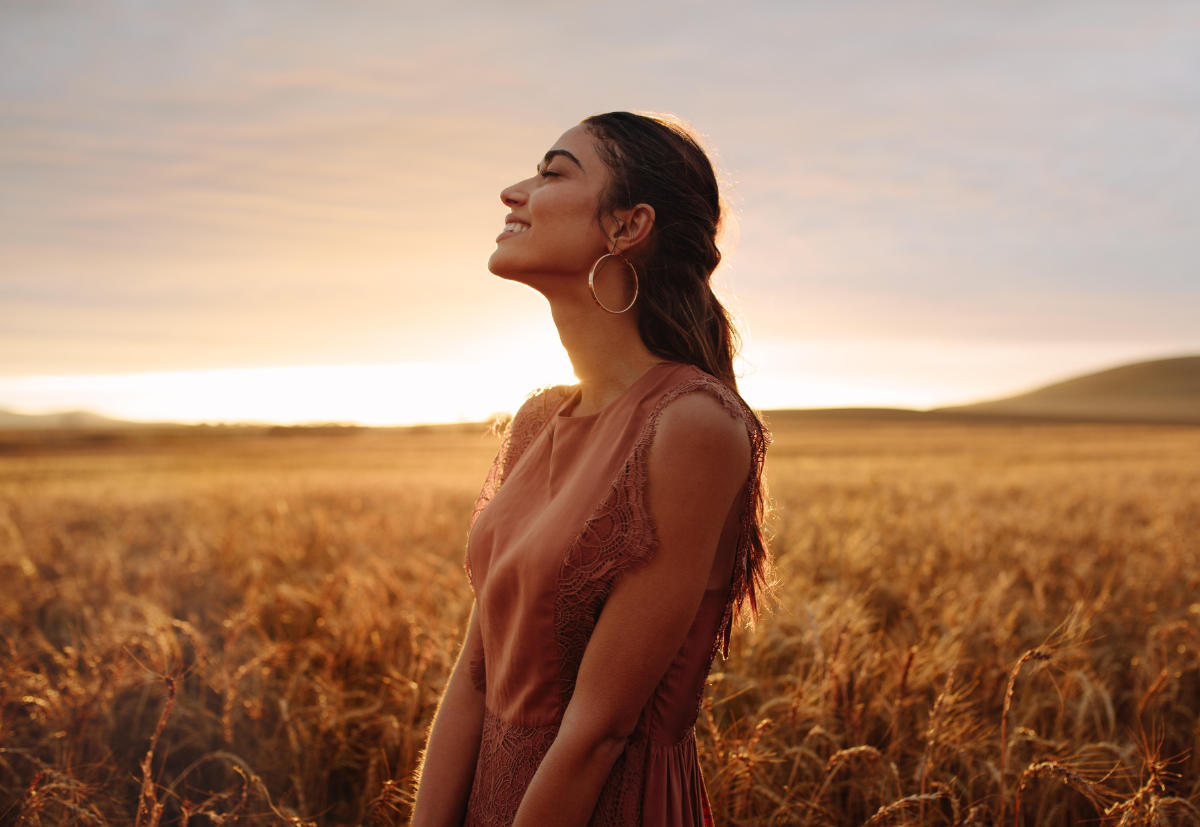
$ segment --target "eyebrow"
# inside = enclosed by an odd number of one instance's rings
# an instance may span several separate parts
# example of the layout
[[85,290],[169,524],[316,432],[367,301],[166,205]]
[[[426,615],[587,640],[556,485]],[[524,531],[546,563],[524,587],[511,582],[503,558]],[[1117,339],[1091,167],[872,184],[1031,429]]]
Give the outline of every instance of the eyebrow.
[[555,156],[562,156],[567,158],[575,164],[579,169],[583,170],[583,167],[579,160],[570,152],[564,149],[551,149],[545,153],[542,163],[543,167],[548,165]]

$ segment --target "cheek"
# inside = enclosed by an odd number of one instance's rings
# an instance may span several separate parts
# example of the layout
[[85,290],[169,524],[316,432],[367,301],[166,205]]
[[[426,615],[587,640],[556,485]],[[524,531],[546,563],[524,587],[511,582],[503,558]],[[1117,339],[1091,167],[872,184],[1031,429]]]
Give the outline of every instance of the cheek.
[[535,202],[532,197],[530,203],[530,212],[536,223],[542,224],[553,223],[562,230],[573,230],[582,233],[595,228],[597,205],[593,200],[546,191],[542,191],[543,198]]

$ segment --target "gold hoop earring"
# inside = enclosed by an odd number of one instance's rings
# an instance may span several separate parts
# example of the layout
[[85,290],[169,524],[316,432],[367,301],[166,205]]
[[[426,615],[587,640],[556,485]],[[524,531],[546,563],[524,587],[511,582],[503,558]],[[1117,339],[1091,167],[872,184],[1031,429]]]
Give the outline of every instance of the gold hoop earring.
[[[629,311],[634,305],[638,297],[639,287],[638,273],[633,263],[619,253],[614,252],[601,255],[593,265],[588,276],[588,285],[593,299],[602,309],[611,314],[618,315]],[[614,257],[620,259],[633,274],[634,284],[633,296],[625,307],[619,310],[614,310],[604,305],[599,298],[594,287],[594,277],[597,271],[605,260]]]

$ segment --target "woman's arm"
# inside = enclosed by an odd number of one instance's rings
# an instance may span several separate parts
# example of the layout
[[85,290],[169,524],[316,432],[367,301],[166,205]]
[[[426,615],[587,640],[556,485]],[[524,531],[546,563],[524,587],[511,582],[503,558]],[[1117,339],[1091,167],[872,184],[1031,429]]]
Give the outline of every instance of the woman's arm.
[[707,394],[695,393],[681,397],[661,413],[649,458],[647,499],[659,542],[651,560],[621,577],[607,601],[585,651],[573,694],[554,742],[527,789],[514,823],[519,827],[587,824],[603,785],[636,726],[641,711],[685,639],[703,597],[725,520],[746,480],[750,464],[750,445],[744,425]]
[[476,611],[473,607],[466,637],[435,715],[428,743],[419,772],[418,788],[412,823],[417,827],[431,827],[435,825],[460,825],[463,821],[477,762],[484,715],[484,696],[475,686],[470,673],[472,660],[483,650]]

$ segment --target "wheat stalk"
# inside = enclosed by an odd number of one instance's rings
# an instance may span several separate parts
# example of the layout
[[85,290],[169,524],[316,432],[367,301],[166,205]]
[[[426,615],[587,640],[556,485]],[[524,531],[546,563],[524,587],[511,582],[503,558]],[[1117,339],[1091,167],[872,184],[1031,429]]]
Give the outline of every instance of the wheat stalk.
[[149,746],[141,762],[142,781],[135,827],[157,827],[163,812],[163,803],[158,800],[155,792],[156,786],[152,777],[152,761],[155,749],[166,725],[169,716],[173,708],[176,696],[176,683],[173,677],[163,676],[167,689],[167,698],[150,740]]
[[[879,824],[903,810],[918,805],[924,810],[925,805],[945,798],[947,794],[941,791],[930,793],[918,793],[899,799],[881,807],[864,823],[862,827],[872,827]],[[923,817],[921,823],[925,823]]]
[[1056,778],[1069,787],[1080,793],[1099,809],[1103,807],[1104,791],[1068,765],[1053,761],[1043,761],[1029,765],[1020,776],[1014,810],[1014,823],[1020,824],[1021,808],[1021,794],[1032,779],[1048,777]]
[[1029,661],[1049,661],[1052,657],[1052,653],[1047,649],[1038,647],[1028,650],[1020,657],[1010,672],[1003,701],[1001,717],[1000,737],[1001,747],[999,762],[1001,788],[999,822],[1003,823],[1005,818],[1006,790],[1006,764],[1008,751],[1007,728],[1008,717],[1015,691],[1015,684],[1022,667]]

